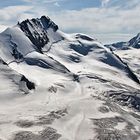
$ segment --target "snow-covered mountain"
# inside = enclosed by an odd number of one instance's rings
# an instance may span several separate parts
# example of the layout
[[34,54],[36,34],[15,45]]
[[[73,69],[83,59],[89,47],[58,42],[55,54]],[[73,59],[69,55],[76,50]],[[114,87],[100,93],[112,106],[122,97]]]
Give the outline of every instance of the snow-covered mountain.
[[116,42],[118,43],[108,44],[104,46],[114,49],[123,50],[132,49],[130,48],[135,48],[139,49],[140,47],[140,33],[138,33],[138,34],[127,42]]
[[138,33],[137,36],[136,36],[130,40],[128,45],[134,48],[140,48],[140,33]]
[[[97,139],[101,140],[118,139],[123,140],[140,139],[140,123],[139,119],[140,101],[140,84],[139,77],[127,63],[116,54],[93,38],[87,35],[79,33],[73,34],[67,34],[60,31],[58,26],[48,17],[42,16],[41,18],[26,20],[11,28],[9,28],[0,34],[0,56],[1,60],[0,67],[0,77],[1,81],[0,90],[0,139],[5,140],[9,139],[18,140],[82,140]],[[24,93],[30,93],[25,95]]]

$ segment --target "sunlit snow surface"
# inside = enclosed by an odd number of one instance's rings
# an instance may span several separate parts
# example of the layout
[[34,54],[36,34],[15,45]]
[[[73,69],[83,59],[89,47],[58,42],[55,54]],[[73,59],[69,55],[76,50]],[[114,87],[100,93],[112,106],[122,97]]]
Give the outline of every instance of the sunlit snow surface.
[[[5,140],[87,140],[136,140],[140,139],[140,118],[139,114],[140,106],[140,86],[131,76],[125,64],[115,55],[111,51],[95,40],[83,34],[65,34],[60,31],[54,32],[50,29],[48,31],[50,42],[44,46],[42,54],[36,50],[36,48],[24,33],[20,29],[18,26],[8,29],[0,35],[0,58],[9,65],[4,65],[1,61],[0,66],[0,139]],[[23,93],[26,91],[20,89],[21,82],[20,81],[21,75],[24,75],[29,80],[35,83],[35,90],[31,90],[28,94]],[[12,55],[14,45],[15,45],[19,56]],[[133,53],[125,53],[130,56],[130,59],[137,56]],[[116,53],[121,56],[121,52]],[[136,60],[136,65],[139,65]]]

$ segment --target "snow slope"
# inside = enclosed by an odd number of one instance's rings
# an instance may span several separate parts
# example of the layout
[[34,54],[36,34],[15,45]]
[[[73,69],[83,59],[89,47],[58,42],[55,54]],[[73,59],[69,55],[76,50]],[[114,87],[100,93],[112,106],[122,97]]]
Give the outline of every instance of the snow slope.
[[140,63],[139,56],[140,50],[138,49],[133,48],[131,49],[122,51],[120,50],[116,50],[115,53],[119,55],[123,60],[124,61],[127,63],[128,63],[128,65],[132,68],[133,68],[134,73],[135,72],[138,77],[139,77],[140,70],[139,72],[140,68],[139,63]]
[[[93,139],[102,140],[111,139],[115,140],[122,139],[120,140],[128,139],[126,140],[140,139],[140,120],[139,122],[140,99],[139,92],[140,94],[139,78],[131,69],[118,55],[111,51],[96,40],[84,34],[66,34],[60,31],[57,25],[47,17],[43,17],[36,19],[26,20],[11,28],[6,29],[3,33],[0,34],[0,57],[7,65],[1,63],[0,68],[5,70],[0,71],[0,97],[0,139],[5,140],[86,140]],[[12,81],[16,78],[16,84]],[[12,76],[13,71],[16,75]],[[22,94],[24,93],[31,93],[29,94]]]

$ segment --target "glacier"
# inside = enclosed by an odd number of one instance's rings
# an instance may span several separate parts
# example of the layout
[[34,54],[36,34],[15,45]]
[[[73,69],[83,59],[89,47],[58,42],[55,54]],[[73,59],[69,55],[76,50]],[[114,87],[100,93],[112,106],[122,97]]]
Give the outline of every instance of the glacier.
[[[128,55],[130,50],[121,50],[113,51],[95,39],[83,33],[77,33],[69,34],[62,32],[56,24],[48,17],[43,16],[39,18],[28,19],[0,33],[0,88],[0,139],[5,140],[73,140],[88,140],[92,139],[97,140],[126,140],[140,139],[140,118],[139,114],[140,108],[140,86],[139,75],[133,67],[134,63],[127,61],[123,53],[127,51]],[[135,53],[130,53],[132,59],[135,55]],[[137,54],[137,59],[139,58]]]

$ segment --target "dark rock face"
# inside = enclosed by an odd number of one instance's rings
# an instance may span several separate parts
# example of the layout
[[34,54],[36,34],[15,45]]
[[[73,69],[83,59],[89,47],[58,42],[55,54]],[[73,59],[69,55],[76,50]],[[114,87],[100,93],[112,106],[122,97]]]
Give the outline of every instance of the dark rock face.
[[47,34],[47,30],[50,28],[52,28],[55,33],[58,29],[58,26],[48,17],[42,16],[39,20],[38,18],[36,19],[34,18],[30,20],[28,19],[20,23],[18,23],[18,24],[20,28],[26,35],[36,47],[35,49],[40,52],[42,52],[42,49],[44,46],[45,45],[49,42],[49,39]]
[[45,30],[49,29],[47,28],[52,28],[54,31],[55,33],[58,29],[58,25],[55,24],[49,17],[43,16],[42,15],[41,19],[40,19]]
[[24,81],[25,82],[28,89],[30,90],[35,89],[35,84],[34,83],[29,81],[25,76],[22,76],[21,81]]
[[13,55],[15,59],[19,59],[19,60],[23,58],[23,55],[19,52],[17,48],[18,48],[17,44],[11,41],[10,40],[11,44],[10,44],[12,48],[12,57]]
[[129,46],[131,46],[135,48],[140,48],[140,33],[138,34],[136,35],[138,36],[136,36],[129,41]]

